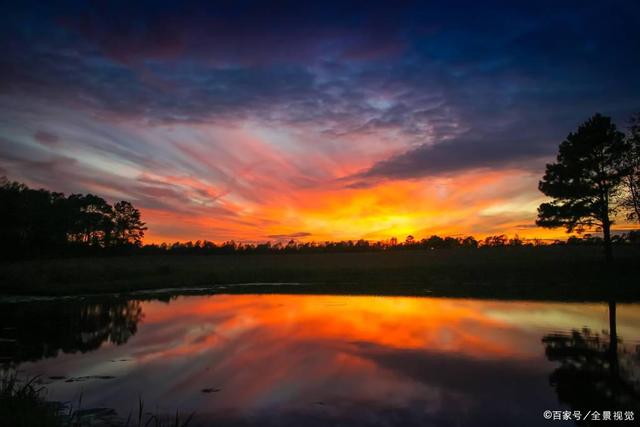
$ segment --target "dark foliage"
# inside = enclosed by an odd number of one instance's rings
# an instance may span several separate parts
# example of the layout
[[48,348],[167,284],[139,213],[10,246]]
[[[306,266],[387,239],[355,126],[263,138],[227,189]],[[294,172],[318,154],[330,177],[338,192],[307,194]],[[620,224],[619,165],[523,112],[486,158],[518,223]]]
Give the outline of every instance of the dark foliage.
[[0,425],[16,427],[61,427],[65,425],[61,408],[52,402],[47,402],[44,398],[44,388],[38,384],[38,378],[36,377],[26,380],[19,380],[15,373],[3,374],[0,378]]
[[609,117],[596,114],[580,126],[575,133],[570,133],[560,145],[556,163],[548,164],[543,178],[539,185],[539,190],[554,200],[541,204],[538,210],[537,224],[544,227],[564,227],[570,232],[575,230],[580,231],[594,227],[602,231],[606,258],[611,259],[611,232],[612,218],[615,213],[615,202],[620,193],[622,180],[630,173],[625,160],[629,152],[629,145],[623,133],[619,132]]
[[76,194],[66,197],[61,193],[32,189],[23,184],[9,181],[4,178],[0,181],[0,254],[6,259],[50,255],[94,253],[107,249],[121,253],[123,249],[140,246],[146,228],[140,217],[140,212],[128,202],[122,201],[112,206],[99,196]]
[[631,117],[628,140],[630,147],[628,154],[625,159],[629,172],[624,181],[625,193],[622,204],[626,208],[627,214],[627,219],[640,223],[640,113],[637,113]]
[[[344,241],[308,242],[297,242],[292,240],[285,244],[281,243],[243,243],[232,241],[217,244],[208,240],[143,245],[140,249],[139,253],[150,254],[204,255],[211,254],[256,254],[327,253],[345,253],[422,250],[427,251],[461,249],[509,248],[525,246],[557,245],[602,245],[602,237],[586,234],[581,237],[573,236],[564,241],[559,240],[551,242],[546,242],[536,239],[523,240],[517,235],[512,238],[502,235],[489,236],[482,240],[476,240],[473,236],[461,237],[441,237],[436,235],[418,240],[410,236],[402,243],[393,238],[385,241],[350,240]],[[637,245],[640,241],[640,231],[632,231],[612,236],[612,243],[619,245]]]
[[174,416],[146,411],[141,396],[138,401],[137,414],[134,418],[134,413],[130,412],[126,420],[118,416],[115,410],[108,408],[97,408],[81,409],[81,397],[78,403],[78,408],[74,408],[70,402],[55,402],[46,400],[47,391],[46,386],[42,385],[39,377],[33,377],[29,379],[19,378],[16,372],[7,371],[0,374],[0,425],[15,427],[81,427],[100,426],[123,427],[187,427],[193,418],[194,414],[190,414],[186,418],[177,411]]
[[137,325],[144,318],[139,300],[108,300],[103,302],[68,301],[62,302],[35,302],[5,307],[0,313],[0,324],[5,325],[5,340],[0,342],[0,359],[5,363],[9,362],[18,364],[25,361],[34,361],[50,357],[55,357],[60,353],[83,353],[97,349],[105,342],[119,345],[124,343],[137,332]]

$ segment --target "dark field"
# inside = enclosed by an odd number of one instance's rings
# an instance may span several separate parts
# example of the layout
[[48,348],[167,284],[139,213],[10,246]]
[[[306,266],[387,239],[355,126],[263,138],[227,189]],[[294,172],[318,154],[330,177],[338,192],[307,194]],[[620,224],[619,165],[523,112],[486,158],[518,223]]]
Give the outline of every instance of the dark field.
[[[120,292],[170,288],[208,287],[207,292],[234,293],[274,292],[286,293],[420,295],[467,297],[568,300],[601,300],[640,301],[640,250],[634,246],[616,247],[614,263],[604,264],[600,247],[549,246],[545,247],[521,247],[361,253],[178,256],[172,255],[37,260],[0,264],[0,293],[18,295],[55,295]],[[240,285],[251,283],[284,283],[297,283],[289,286],[264,285]]]

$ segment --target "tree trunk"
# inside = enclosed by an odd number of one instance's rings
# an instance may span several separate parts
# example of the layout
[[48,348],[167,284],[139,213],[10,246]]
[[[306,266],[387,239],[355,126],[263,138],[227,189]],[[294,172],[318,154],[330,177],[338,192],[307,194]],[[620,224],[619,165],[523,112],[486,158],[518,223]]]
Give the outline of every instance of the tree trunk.
[[[638,178],[637,173],[628,177],[629,182],[628,183],[628,187],[630,191],[630,201],[635,212],[636,221],[640,223],[640,189],[637,184]],[[635,178],[636,182],[633,182]]]
[[603,222],[603,230],[604,246],[605,258],[606,262],[611,262],[613,258],[612,251],[611,235],[610,228],[610,222],[608,219]]
[[617,350],[618,344],[616,321],[616,305],[615,301],[610,301],[608,305],[609,305],[609,330],[610,340],[609,342],[610,372],[614,378],[618,378],[619,372],[619,366]]

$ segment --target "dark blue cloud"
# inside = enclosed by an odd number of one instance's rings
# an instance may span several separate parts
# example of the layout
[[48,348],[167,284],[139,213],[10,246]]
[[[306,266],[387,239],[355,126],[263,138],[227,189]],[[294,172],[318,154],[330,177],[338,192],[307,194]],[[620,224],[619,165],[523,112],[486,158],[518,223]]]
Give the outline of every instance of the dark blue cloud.
[[112,1],[14,2],[0,18],[0,94],[5,101],[21,97],[79,108],[94,114],[153,122],[198,122],[251,118],[273,123],[314,125],[329,138],[352,133],[396,132],[414,146],[405,153],[372,166],[361,177],[405,178],[477,167],[493,167],[553,154],[554,146],[577,123],[598,110],[621,121],[640,106],[640,3],[631,0],[603,2],[462,2],[255,2],[245,1],[211,2]]

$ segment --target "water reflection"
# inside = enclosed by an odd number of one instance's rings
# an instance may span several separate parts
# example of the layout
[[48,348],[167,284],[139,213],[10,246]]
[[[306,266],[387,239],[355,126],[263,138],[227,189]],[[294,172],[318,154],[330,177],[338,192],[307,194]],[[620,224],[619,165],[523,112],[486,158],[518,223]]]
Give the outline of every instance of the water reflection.
[[617,307],[615,302],[609,302],[609,330],[599,334],[586,327],[581,330],[573,330],[570,334],[552,333],[543,337],[547,359],[561,363],[551,374],[549,378],[550,383],[555,389],[561,402],[568,404],[574,410],[579,410],[584,413],[595,410],[635,410],[636,414],[640,414],[640,345],[630,348],[619,340],[617,332]]
[[137,301],[104,301],[97,303],[74,300],[51,302],[31,302],[27,304],[17,304],[5,305],[0,312],[0,324],[3,328],[0,332],[0,361],[17,363],[58,356],[60,352],[67,353],[86,352],[98,349],[103,343],[124,344],[137,330],[137,324],[143,317],[141,303]]
[[[50,398],[71,401],[82,389],[84,405],[116,408],[124,417],[134,407],[139,394],[161,411],[196,412],[200,423],[215,419],[217,425],[481,425],[541,425],[544,409],[568,409],[583,405],[577,400],[592,399],[598,409],[614,409],[597,394],[603,390],[576,384],[596,383],[593,378],[631,383],[627,376],[639,367],[635,347],[640,337],[640,305],[618,306],[616,328],[610,328],[607,304],[569,304],[388,297],[273,295],[219,295],[177,298],[169,303],[158,301],[113,301],[103,305],[62,302],[37,308],[15,304],[1,307],[3,325],[25,322],[15,333],[21,350],[11,358],[24,372],[50,378]],[[622,406],[636,404],[639,396],[611,386],[610,392]],[[618,343],[589,331],[605,331],[617,328]],[[616,349],[618,368],[611,372],[611,341]]]

